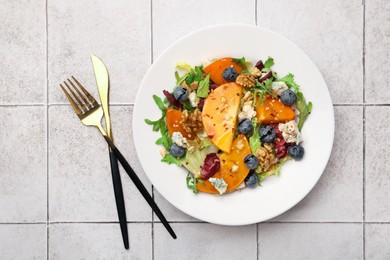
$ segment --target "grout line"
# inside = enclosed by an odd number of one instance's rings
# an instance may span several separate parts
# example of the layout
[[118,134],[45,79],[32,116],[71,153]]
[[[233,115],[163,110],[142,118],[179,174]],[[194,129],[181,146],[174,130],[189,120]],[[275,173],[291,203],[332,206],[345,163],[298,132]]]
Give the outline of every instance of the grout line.
[[46,226],[47,222],[45,221],[40,221],[38,222],[11,222],[7,223],[7,222],[0,223],[0,225],[40,225],[45,224]]
[[362,49],[363,49],[362,58],[363,79],[363,103],[366,103],[366,93],[365,89],[366,81],[366,71],[365,64],[366,46],[366,41],[365,30],[366,32],[365,26],[366,8],[365,9],[366,5],[365,0],[362,0],[363,8],[363,41],[362,39],[363,44]]
[[257,253],[256,255],[256,259],[259,260],[259,227],[258,229],[259,224],[257,222],[256,224],[256,253]]
[[365,259],[366,236],[366,155],[365,157],[366,151],[366,107],[363,107],[363,259]]
[[[363,106],[363,242],[363,259],[367,258],[366,257],[366,223],[365,225],[366,217],[366,206],[365,202],[366,198],[366,158],[365,154],[366,148],[366,108],[367,107]],[[363,51],[362,55],[363,81],[363,102],[365,105],[366,101],[366,69],[365,65],[366,65],[365,61],[366,49],[366,37],[365,33],[366,31],[365,27],[366,7],[366,1],[362,0],[363,8],[363,45],[362,47]]]
[[50,239],[49,228],[50,224],[49,207],[49,105],[48,107],[49,101],[49,80],[48,76],[49,72],[48,65],[48,0],[46,0],[45,3],[45,7],[46,37],[46,156],[46,163],[47,185],[47,218],[46,222],[47,234],[46,247],[47,260],[49,259],[49,247]]
[[255,0],[255,24],[257,27],[258,23],[258,10],[257,12],[258,7],[257,9],[258,4],[258,0]]

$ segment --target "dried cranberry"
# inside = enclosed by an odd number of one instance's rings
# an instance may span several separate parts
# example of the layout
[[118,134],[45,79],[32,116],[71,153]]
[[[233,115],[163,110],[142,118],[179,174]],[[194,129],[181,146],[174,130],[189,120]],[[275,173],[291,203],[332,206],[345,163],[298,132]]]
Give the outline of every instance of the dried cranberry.
[[163,93],[167,98],[170,104],[178,108],[178,109],[182,109],[183,105],[177,100],[175,99],[174,95],[169,92],[165,90],[163,90]]
[[202,110],[204,105],[205,100],[206,99],[202,98],[199,100],[198,107],[201,111]]
[[219,87],[219,85],[214,83],[212,85],[211,83],[209,87],[212,91],[213,90]]
[[209,179],[210,178],[216,173],[219,171],[220,167],[220,162],[219,158],[216,153],[211,153],[206,156],[203,166],[202,165],[200,174],[202,175],[202,179],[205,180]]
[[264,67],[264,65],[262,61],[263,60],[260,60],[256,63],[255,67],[261,71]]

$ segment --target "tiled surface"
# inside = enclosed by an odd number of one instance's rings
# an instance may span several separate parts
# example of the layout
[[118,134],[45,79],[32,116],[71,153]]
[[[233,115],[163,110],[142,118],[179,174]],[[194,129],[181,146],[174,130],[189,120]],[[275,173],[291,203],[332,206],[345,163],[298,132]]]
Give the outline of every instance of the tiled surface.
[[388,242],[390,239],[390,224],[366,224],[366,248],[365,255],[366,259],[378,260],[381,259],[390,259],[390,248]]
[[257,250],[256,247],[256,225],[252,225],[241,227],[227,227],[203,223],[185,224],[173,224],[173,229],[177,232],[178,240],[173,240],[165,229],[162,224],[155,224],[154,229],[154,249],[155,259],[189,259],[187,260],[196,259],[256,259]]
[[137,224],[128,224],[129,236],[129,251],[124,249],[118,224],[64,224],[60,225],[56,224],[50,226],[49,236],[50,238],[49,255],[51,259],[141,259],[152,259],[152,255],[151,224],[141,223]]
[[247,1],[223,0],[216,0],[212,1],[204,0],[188,0],[184,1],[178,0],[166,0],[164,1],[153,1],[153,56],[155,60],[162,52],[166,48],[172,43],[184,35],[202,27],[225,23],[238,23],[255,24],[255,0]]
[[362,107],[335,107],[336,132],[334,142],[332,153],[327,167],[320,180],[308,196],[301,201],[298,205],[284,214],[269,221],[295,221],[299,222],[306,221],[363,221],[363,124],[362,120],[363,116],[363,111]]
[[390,1],[386,0],[370,0],[366,2],[366,8],[365,25],[366,47],[365,49],[366,55],[365,59],[366,63],[366,101],[373,103],[389,103],[390,97],[390,92],[388,88],[390,84],[390,80],[388,76],[390,72],[390,52],[389,48],[390,44]]
[[[50,106],[49,111],[49,156],[50,160],[49,167],[49,205],[50,221],[117,221],[117,216],[109,162],[108,149],[97,129],[83,127],[70,106]],[[134,147],[131,128],[132,107],[116,107],[111,107],[112,123],[117,146],[129,161],[141,178],[146,186],[151,190],[151,185],[142,171],[137,159]],[[122,168],[121,174],[127,211],[127,217],[129,221],[151,221],[151,210]]]
[[281,260],[286,259],[290,260],[297,259],[349,259],[351,260],[363,258],[363,252],[362,248],[363,240],[363,224],[337,224],[323,223],[321,224],[273,223],[267,224],[259,224],[259,259],[276,259]]
[[46,140],[46,109],[42,106],[34,106],[30,107],[0,107],[0,177],[0,223],[19,222],[33,222],[46,221],[47,188],[46,175],[46,152],[45,148]]
[[266,27],[282,34],[294,42],[304,50],[318,67],[327,82],[334,103],[361,103],[363,100],[363,68],[362,64],[363,42],[363,6],[361,0],[348,0],[344,1],[334,0],[323,0],[313,1],[309,0],[295,1],[286,1],[258,0],[258,25]]
[[[48,54],[49,76],[49,103],[63,103],[67,102],[64,96],[59,90],[58,83],[73,75],[82,80],[88,86],[96,85],[89,54],[93,53],[103,59],[110,72],[115,72],[110,77],[112,89],[110,94],[112,103],[133,103],[139,85],[151,62],[151,25],[149,1],[126,0],[114,1],[109,4],[103,0],[96,0],[80,1],[74,0],[70,1],[48,1]],[[98,91],[92,91],[93,95]]]
[[366,194],[366,219],[369,221],[390,221],[390,164],[389,166],[390,142],[389,132],[390,126],[390,107],[368,107],[366,113]]
[[[0,1],[0,69],[0,259],[11,259],[211,259],[386,259],[390,257],[388,247],[390,212],[389,145],[390,96],[388,88],[389,3],[383,0],[277,1],[264,0],[238,1],[175,0],[161,1],[53,1]],[[131,251],[123,250],[116,213],[106,146],[96,130],[83,127],[66,102],[58,87],[60,81],[74,74],[91,90],[95,83],[89,56],[93,52],[105,61],[111,73],[112,99],[112,112],[114,132],[118,145],[151,191],[151,186],[142,171],[133,147],[131,117],[135,95],[141,80],[152,60],[157,58],[166,47],[182,35],[204,26],[233,22],[256,24],[275,30],[298,44],[316,63],[324,76],[335,104],[336,127],[334,147],[330,161],[324,174],[312,192],[294,208],[268,223],[241,227],[226,227],[203,223],[177,210],[154,191],[156,200],[178,234],[178,240],[171,239],[122,169],[122,180],[125,191]]]
[[[0,85],[0,104],[15,104],[38,103],[44,103],[46,90],[46,36],[45,30],[46,26],[45,17],[45,0],[36,1],[32,0],[25,1],[21,0],[16,1],[1,1],[0,15],[1,19],[0,32]],[[35,22],[30,22],[32,18]]]
[[9,260],[40,259],[45,259],[47,252],[46,246],[47,242],[47,231],[46,224],[2,224],[0,227],[0,258]]

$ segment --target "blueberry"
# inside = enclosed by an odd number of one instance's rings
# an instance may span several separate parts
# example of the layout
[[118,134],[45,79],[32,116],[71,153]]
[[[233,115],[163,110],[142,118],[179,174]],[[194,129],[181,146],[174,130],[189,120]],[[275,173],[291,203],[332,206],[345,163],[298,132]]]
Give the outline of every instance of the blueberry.
[[293,159],[298,160],[302,159],[304,155],[304,148],[300,145],[294,145],[288,148],[288,153]]
[[253,128],[251,120],[250,120],[246,118],[242,120],[241,120],[238,125],[238,130],[240,133],[247,134],[251,132]]
[[244,162],[247,168],[252,169],[252,170],[257,168],[258,164],[258,159],[255,155],[251,154],[247,155],[244,159]]
[[285,90],[280,94],[280,99],[282,103],[289,106],[293,105],[296,101],[297,100],[297,96],[296,96],[295,92],[289,89]]
[[181,101],[186,101],[188,98],[189,93],[187,89],[183,87],[179,86],[178,86],[174,89],[174,93],[173,93],[176,100]]
[[276,132],[275,131],[271,126],[267,125],[262,127],[261,127],[259,131],[259,134],[262,142],[267,143],[272,143],[274,140],[276,136]]
[[236,69],[232,67],[229,67],[224,70],[222,75],[225,80],[229,82],[234,82],[237,77],[237,73]]
[[257,174],[253,173],[249,173],[249,174],[245,179],[245,185],[249,188],[256,188],[258,185],[258,178]]
[[184,156],[185,152],[185,148],[184,148],[180,146],[175,143],[173,143],[170,147],[169,151],[172,156],[179,158]]

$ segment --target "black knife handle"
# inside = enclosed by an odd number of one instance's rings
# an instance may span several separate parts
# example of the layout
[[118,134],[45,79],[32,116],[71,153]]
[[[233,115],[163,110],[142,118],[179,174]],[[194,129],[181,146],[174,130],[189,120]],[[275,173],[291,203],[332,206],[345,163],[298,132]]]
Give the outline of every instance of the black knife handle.
[[110,161],[112,177],[114,190],[117,209],[119,220],[122,236],[125,249],[129,249],[129,244],[126,213],[125,207],[124,198],[121,180],[119,170],[117,158],[114,152],[110,150],[109,154],[110,158]]
[[104,137],[114,153],[115,153],[119,161],[135,185],[149,205],[161,221],[164,226],[173,238],[176,239],[177,237],[173,230],[166,219],[161,211],[137,175],[124,157],[121,153],[116,147],[110,138],[104,135]]

